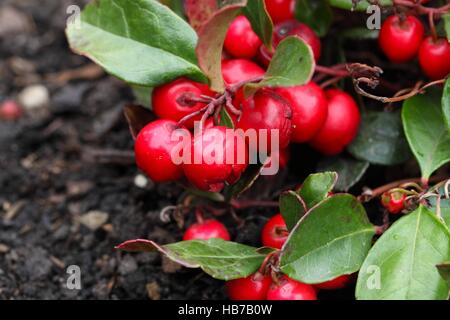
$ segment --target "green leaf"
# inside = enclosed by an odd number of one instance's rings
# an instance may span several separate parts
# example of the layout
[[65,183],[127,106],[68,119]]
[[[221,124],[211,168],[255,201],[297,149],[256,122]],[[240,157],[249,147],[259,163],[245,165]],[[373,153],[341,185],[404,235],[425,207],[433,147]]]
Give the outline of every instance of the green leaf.
[[234,185],[228,186],[225,190],[225,199],[230,199],[234,197],[237,197],[249,189],[256,181],[261,174],[261,172],[266,164],[270,160],[270,156],[263,163],[251,164],[247,167],[245,171],[241,176],[239,180]]
[[445,121],[447,126],[447,130],[448,130],[450,134],[450,76],[446,81],[444,87],[442,98],[442,107]]
[[339,194],[326,199],[307,213],[294,228],[282,249],[280,260],[281,271],[294,279],[307,283],[321,283],[335,278],[344,274],[350,274],[359,270],[371,246],[371,240],[375,232],[374,228],[369,222],[364,209],[355,197],[347,194]]
[[439,95],[430,89],[430,93],[415,96],[409,99],[404,102],[402,114],[404,130],[411,148],[420,166],[423,178],[428,179],[433,172],[443,165],[450,161],[450,134],[444,120]]
[[229,280],[246,277],[254,273],[260,266],[265,258],[265,254],[259,253],[257,248],[252,247],[233,242],[220,239],[199,240],[185,241],[164,245],[159,245],[154,242],[149,240],[138,239],[124,242],[115,248],[131,252],[139,251],[150,252],[156,250],[163,254],[170,259],[188,268],[200,268],[208,274],[217,279],[224,280]]
[[[334,6],[335,7],[343,9],[350,10],[353,8],[353,0],[329,0],[330,5]],[[367,1],[363,0],[358,3],[358,4],[355,9],[355,10],[360,11],[365,11],[370,4]],[[379,3],[382,6],[390,6],[392,5],[392,1],[390,0],[380,0]]]
[[338,178],[337,174],[334,172],[325,172],[321,173],[311,174],[306,178],[301,187],[296,191],[289,191],[285,192],[280,195],[280,210],[286,223],[288,229],[292,230],[300,219],[302,218],[306,211],[310,209],[326,198],[333,188]]
[[219,124],[220,126],[224,126],[228,128],[234,129],[234,123],[226,108],[222,108],[220,112],[220,120]]
[[234,19],[240,14],[242,13],[243,4],[237,4],[224,7],[214,13],[210,20],[205,23],[199,32],[199,39],[196,51],[200,67],[210,80],[210,89],[216,92],[222,92],[225,90],[225,86],[221,71],[222,52],[224,40],[229,26]]
[[450,257],[450,234],[447,228],[426,208],[421,205],[418,209],[397,221],[378,240],[370,251],[359,273],[356,291],[356,298],[366,300],[412,300],[447,299],[449,290],[445,282],[439,275],[436,265],[444,261],[448,261]]
[[334,188],[338,191],[347,191],[355,184],[360,180],[368,168],[369,167],[369,163],[365,161],[361,161],[345,157],[340,156],[336,157],[326,158],[319,163],[317,170],[321,172],[326,171],[332,171],[337,172],[339,178]]
[[450,41],[450,13],[446,13],[443,17],[443,20],[445,25],[445,29],[447,37],[447,40]]
[[446,282],[448,287],[450,288],[450,262],[446,262],[436,266],[440,275]]
[[379,35],[379,30],[371,30],[366,28],[368,27],[353,27],[355,28],[350,28],[343,31],[339,33],[339,37],[343,39],[358,40],[373,40],[378,39]]
[[348,151],[356,158],[367,161],[370,163],[382,165],[393,165],[402,163],[409,159],[411,155],[408,144],[404,135],[400,116],[400,112],[368,112],[363,114],[362,118],[362,122],[357,136],[348,147]]
[[186,76],[194,80],[204,82],[206,78],[198,67],[195,52],[197,37],[193,29],[182,19],[167,7],[154,0],[100,0],[88,4],[81,14],[81,23],[79,28],[74,22],[67,25],[66,33],[71,49],[77,53],[88,57],[104,68],[108,72],[129,83],[151,87],[160,85],[182,76]]
[[151,110],[152,108],[151,103],[151,99],[153,88],[135,85],[132,85],[131,87],[135,98],[137,103]]
[[270,17],[267,12],[264,0],[253,0],[249,1],[244,9],[244,13],[250,22],[253,30],[259,37],[266,47],[272,48],[272,43],[273,25]]
[[[441,196],[440,203],[441,215],[444,222],[447,226],[449,229],[450,227],[450,199],[445,199],[445,193],[443,185],[442,187],[438,188],[439,193]],[[437,198],[435,197],[429,197],[428,200],[430,206],[430,210],[437,214]],[[431,189],[435,189],[437,188],[433,188]]]
[[278,46],[265,74],[263,80],[258,83],[251,83],[246,85],[245,88],[246,95],[251,95],[251,93],[262,87],[280,87],[300,85],[304,84],[310,81],[315,68],[315,62],[311,48],[301,39],[295,36],[289,36],[282,41]]
[[295,15],[298,20],[306,24],[312,28],[316,32],[319,37],[325,36],[328,30],[331,25],[333,18],[333,13],[331,8],[327,0],[316,0],[312,1],[306,0],[298,0],[296,3]]

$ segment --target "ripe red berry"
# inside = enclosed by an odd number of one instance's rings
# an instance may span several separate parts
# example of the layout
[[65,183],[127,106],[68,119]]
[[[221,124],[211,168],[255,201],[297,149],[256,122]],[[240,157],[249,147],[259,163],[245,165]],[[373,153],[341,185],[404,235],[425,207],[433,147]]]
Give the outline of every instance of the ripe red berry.
[[423,71],[430,79],[435,80],[445,78],[450,72],[450,43],[444,38],[440,38],[434,41],[432,37],[426,37],[423,41],[420,47],[419,52],[419,62],[421,67]]
[[23,112],[22,108],[14,101],[12,100],[6,100],[0,104],[0,119],[9,120],[16,120],[20,118],[22,116]]
[[285,98],[289,101],[292,109],[292,134],[291,139],[293,142],[300,143],[306,142],[313,138],[324,124],[327,118],[328,110],[328,104],[326,96],[323,90],[318,85],[313,82],[308,83],[308,84],[301,86],[288,87],[276,89],[276,92]]
[[265,0],[266,8],[274,24],[287,20],[294,19],[295,4],[295,0]]
[[[177,128],[177,122],[170,120],[161,119],[152,122],[145,126],[139,133],[135,142],[135,155],[137,166],[143,171],[155,182],[175,181],[182,177],[183,171],[180,165],[173,163],[172,154],[173,149],[181,143],[177,140],[172,141],[172,134]],[[180,129],[179,133],[187,136],[191,135],[187,129]]]
[[229,60],[222,60],[222,75],[226,84],[230,85],[235,84],[239,82],[249,80],[258,77],[262,76],[266,73],[262,68],[255,63],[249,60],[241,59],[233,59]]
[[313,285],[316,289],[330,290],[334,290],[343,288],[349,283],[351,279],[351,275],[343,275],[334,279],[321,283]]
[[183,236],[183,241],[192,240],[207,240],[213,238],[220,238],[224,240],[230,240],[230,236],[226,228],[223,224],[218,221],[214,219],[210,219],[193,224],[186,230]]
[[[187,115],[200,109],[206,104],[190,101],[189,98],[197,98],[201,95],[212,95],[212,93],[205,84],[201,84],[188,79],[181,78],[164,85],[158,87],[153,90],[152,97],[152,107],[155,114],[160,118],[178,121]],[[188,128],[192,128],[194,124],[194,121],[200,121],[201,115],[190,119],[183,124]]]
[[237,279],[226,282],[226,287],[228,296],[232,300],[265,300],[267,295],[268,290],[272,281],[271,276],[265,276],[258,272],[254,274],[245,278]]
[[314,288],[310,285],[291,279],[286,276],[284,276],[280,279],[278,284],[272,283],[268,291],[267,296],[267,300],[317,300],[316,292]]
[[231,24],[227,32],[226,37],[224,42],[224,46],[228,53],[235,57],[239,58],[250,59],[254,57],[257,53],[262,43],[258,36],[253,30],[249,21],[245,16],[238,16]]
[[272,247],[272,248],[281,249],[285,242],[288,236],[288,231],[284,219],[280,213],[275,215],[267,221],[262,230],[261,239],[263,246]]
[[405,207],[405,202],[406,196],[404,193],[398,192],[389,192],[389,191],[382,194],[381,199],[381,204],[392,214],[397,214],[401,212]]
[[412,60],[417,54],[424,35],[424,28],[420,20],[413,16],[408,16],[403,22],[398,16],[394,15],[387,18],[382,25],[379,36],[379,45],[388,58],[392,61],[398,63],[403,63]]
[[[320,39],[312,29],[308,26],[295,20],[290,20],[280,23],[275,26],[273,37],[273,45],[275,49],[283,39],[289,36],[296,36],[302,39],[307,44],[311,47],[314,57],[316,61],[320,58],[321,50],[321,44]],[[264,65],[268,65],[272,57],[272,55],[263,44],[258,53],[258,58],[260,62]]]
[[202,133],[195,136],[192,142],[191,147],[190,163],[183,163],[183,169],[186,176],[191,183],[198,188],[205,191],[220,192],[227,182],[231,184],[237,181],[247,166],[248,160],[248,154],[244,139],[241,135],[234,134],[232,130],[222,126],[216,126],[211,128],[205,128]]
[[341,152],[353,139],[356,136],[360,122],[360,112],[356,103],[350,95],[338,89],[330,89],[325,91],[328,101],[328,116],[323,126],[310,142],[312,147],[326,155],[335,155]]
[[[237,128],[244,130],[245,133],[250,133],[253,129],[257,137],[257,141],[252,141],[256,143],[250,143],[250,149],[253,151],[257,150],[261,152],[270,152],[272,149],[272,143],[279,143],[279,149],[285,148],[289,145],[292,128],[291,125],[292,112],[289,103],[283,98],[270,89],[260,89],[254,96],[247,99],[242,103],[242,114],[237,124]],[[275,132],[278,133],[278,141],[272,141],[271,135]],[[265,147],[260,144],[266,143]]]

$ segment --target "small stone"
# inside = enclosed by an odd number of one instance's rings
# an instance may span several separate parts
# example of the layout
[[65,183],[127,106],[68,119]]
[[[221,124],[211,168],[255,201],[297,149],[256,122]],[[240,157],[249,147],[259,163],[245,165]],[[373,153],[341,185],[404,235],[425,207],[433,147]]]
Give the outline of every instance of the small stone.
[[0,254],[7,253],[10,249],[7,245],[0,243]]
[[136,262],[134,258],[133,257],[129,255],[125,255],[123,259],[122,259],[118,268],[119,273],[122,275],[126,275],[132,273],[137,270],[138,267]]
[[105,224],[109,217],[109,214],[101,211],[91,211],[79,217],[79,222],[91,230],[94,231],[96,230]]
[[146,285],[147,294],[150,300],[160,300],[161,297],[160,292],[160,288],[157,282],[155,281],[151,282]]
[[21,105],[26,109],[30,111],[36,109],[42,108],[48,106],[50,98],[48,90],[45,86],[41,85],[32,85],[27,87],[20,92],[18,96],[18,100]]
[[145,188],[148,184],[149,181],[148,180],[143,174],[137,174],[134,179],[134,183],[137,187],[141,188]]
[[4,37],[13,34],[26,33],[32,30],[32,26],[31,19],[27,15],[11,6],[2,6],[0,9],[0,37]]

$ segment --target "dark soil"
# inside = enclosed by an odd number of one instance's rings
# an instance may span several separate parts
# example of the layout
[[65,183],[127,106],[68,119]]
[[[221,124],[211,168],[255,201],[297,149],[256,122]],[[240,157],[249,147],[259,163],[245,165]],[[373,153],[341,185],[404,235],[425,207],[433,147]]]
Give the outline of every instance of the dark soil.
[[[175,184],[154,185],[151,181],[144,189],[134,183],[138,171],[131,158],[133,142],[121,108],[133,99],[131,92],[122,82],[105,75],[92,79],[75,79],[65,83],[51,80],[46,76],[87,65],[89,61],[70,52],[63,33],[67,6],[74,3],[82,5],[83,1],[42,0],[38,1],[2,0],[0,7],[10,5],[33,20],[30,30],[0,37],[0,99],[13,98],[25,87],[32,84],[43,84],[49,90],[51,99],[48,107],[30,111],[17,122],[0,122],[0,299],[224,299],[223,282],[212,279],[198,270],[180,269],[165,261],[157,254],[126,254],[114,251],[114,246],[127,239],[146,238],[163,243],[181,240],[181,231],[174,222],[165,223],[160,220],[159,212],[165,206],[175,204],[183,190]],[[314,171],[318,156],[305,146],[293,148],[289,171],[270,181],[260,181],[256,194],[263,198],[276,200],[278,186],[288,186],[300,182],[308,172]],[[237,213],[246,223],[243,229],[230,217],[224,218],[236,241],[259,246],[259,230],[268,216],[277,213],[272,210],[255,208]],[[387,170],[374,167],[368,173],[366,179],[352,190],[359,193],[363,184],[370,180],[370,187],[403,176],[397,168]],[[105,224],[94,231],[79,223],[79,217],[93,210],[108,213],[108,219]],[[68,290],[65,286],[68,275],[65,268],[70,265],[78,265],[81,269],[82,290]],[[352,287],[334,295],[339,298],[352,298]],[[323,294],[324,299],[331,296]]]

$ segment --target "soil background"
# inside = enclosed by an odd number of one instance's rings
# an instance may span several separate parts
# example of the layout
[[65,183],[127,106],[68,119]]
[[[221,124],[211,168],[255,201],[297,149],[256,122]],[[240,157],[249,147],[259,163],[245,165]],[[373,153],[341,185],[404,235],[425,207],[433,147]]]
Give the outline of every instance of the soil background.
[[[180,268],[163,259],[156,253],[127,254],[115,251],[114,246],[128,239],[145,238],[164,243],[179,241],[183,231],[173,222],[166,223],[160,220],[160,210],[166,206],[175,204],[184,189],[174,184],[154,184],[149,180],[144,187],[135,181],[143,180],[132,159],[133,141],[123,114],[123,107],[134,99],[130,89],[122,82],[99,72],[88,60],[72,53],[68,48],[64,33],[68,6],[74,4],[82,6],[88,1],[44,0],[1,0],[0,5],[0,83],[0,100],[17,98],[29,85],[42,85],[49,93],[49,100],[38,108],[29,109],[20,120],[13,122],[0,121],[0,299],[221,299],[226,297],[222,282],[211,278],[200,271]],[[266,200],[276,200],[280,190],[299,183],[309,172],[313,172],[320,156],[305,146],[295,146],[291,151],[292,158],[288,170],[275,177],[262,179],[248,197],[257,196]],[[242,228],[231,216],[220,217],[229,227],[235,241],[259,246],[259,231],[267,218],[276,213],[273,209],[254,208],[238,212],[239,217],[246,222]],[[363,180],[351,190],[357,194],[363,185],[377,186],[386,181],[403,177],[404,166],[389,168],[371,167]],[[66,290],[67,273],[66,267],[77,264],[81,270],[81,290]],[[320,293],[319,298],[352,299],[354,287],[334,293]],[[379,215],[379,209],[373,209],[373,215]],[[191,214],[187,219],[187,223],[194,221]],[[413,165],[410,176],[418,169]]]

